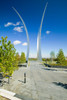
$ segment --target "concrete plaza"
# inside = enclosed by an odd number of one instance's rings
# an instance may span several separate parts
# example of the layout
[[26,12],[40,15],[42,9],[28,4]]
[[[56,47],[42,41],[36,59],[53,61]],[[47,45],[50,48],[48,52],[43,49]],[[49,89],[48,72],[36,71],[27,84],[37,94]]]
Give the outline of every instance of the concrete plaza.
[[[6,84],[8,83],[4,84],[4,86],[2,87],[0,87],[1,88],[5,89],[9,91],[11,91],[17,94],[14,96],[18,97],[23,100],[67,100],[67,69],[63,69],[51,68],[46,67],[39,62],[35,61],[30,61],[30,66],[28,68],[24,67],[20,67],[19,70],[15,71],[12,77],[12,79],[10,79],[10,84]],[[24,74],[26,71],[26,77],[27,75],[26,82],[25,84],[24,82]],[[8,80],[6,79],[5,79],[6,81]]]

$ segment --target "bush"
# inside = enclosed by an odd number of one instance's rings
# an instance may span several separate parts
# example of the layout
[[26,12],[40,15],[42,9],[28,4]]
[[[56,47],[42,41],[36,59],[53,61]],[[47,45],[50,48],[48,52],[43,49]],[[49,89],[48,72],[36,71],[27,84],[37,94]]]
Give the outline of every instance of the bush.
[[50,58],[47,58],[46,61],[50,61]]
[[57,61],[57,58],[54,58],[54,61]]
[[34,60],[35,61],[38,59],[36,58],[29,58],[30,61]]
[[46,61],[46,59],[44,58],[42,58],[42,61]]

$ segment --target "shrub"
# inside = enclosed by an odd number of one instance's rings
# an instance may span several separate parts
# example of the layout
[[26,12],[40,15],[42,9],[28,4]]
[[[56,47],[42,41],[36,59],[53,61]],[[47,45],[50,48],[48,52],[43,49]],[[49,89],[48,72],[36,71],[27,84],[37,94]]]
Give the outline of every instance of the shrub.
[[42,61],[46,61],[46,59],[44,58],[42,58]]

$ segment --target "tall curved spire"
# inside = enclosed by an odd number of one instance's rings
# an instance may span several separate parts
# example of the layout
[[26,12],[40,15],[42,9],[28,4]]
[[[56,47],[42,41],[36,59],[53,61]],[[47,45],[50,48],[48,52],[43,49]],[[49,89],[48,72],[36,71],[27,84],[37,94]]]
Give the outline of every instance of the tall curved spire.
[[40,28],[39,32],[41,36],[41,34],[42,26],[45,14],[48,3],[47,1],[45,8],[44,9],[44,10],[41,21]]
[[40,27],[37,39],[37,56],[38,60],[42,61],[41,50],[41,34],[42,26],[45,14],[48,3],[47,1],[45,8],[44,9],[44,10],[41,21]]
[[29,55],[29,38],[27,28],[24,21],[21,16],[18,12],[14,7],[12,7],[13,9],[17,14],[21,20],[24,26],[26,32],[27,40],[27,52],[26,61],[28,61]]

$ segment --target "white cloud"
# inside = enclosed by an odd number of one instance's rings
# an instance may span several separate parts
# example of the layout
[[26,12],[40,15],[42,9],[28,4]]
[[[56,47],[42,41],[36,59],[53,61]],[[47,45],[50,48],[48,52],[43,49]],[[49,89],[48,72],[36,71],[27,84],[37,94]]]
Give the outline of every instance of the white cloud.
[[21,22],[16,22],[16,24],[12,23],[13,22],[9,22],[3,26],[7,27],[10,26],[14,26],[13,30],[15,31],[22,32],[23,32],[23,26],[18,26],[21,25]]
[[7,27],[13,25],[13,23],[9,22],[3,26]]
[[14,31],[23,32],[23,26],[19,27],[14,27],[13,31],[14,29]]
[[6,26],[4,27],[12,26],[16,26],[20,25],[20,22],[16,22],[16,24],[12,23],[13,22],[9,22],[3,26]]
[[46,31],[46,34],[50,34],[51,31]]
[[21,45],[26,46],[27,46],[27,42],[25,42]]
[[17,22],[15,25],[18,26],[16,25],[20,25],[20,22]]
[[17,40],[12,43],[15,45],[20,44],[22,42],[18,40]]

